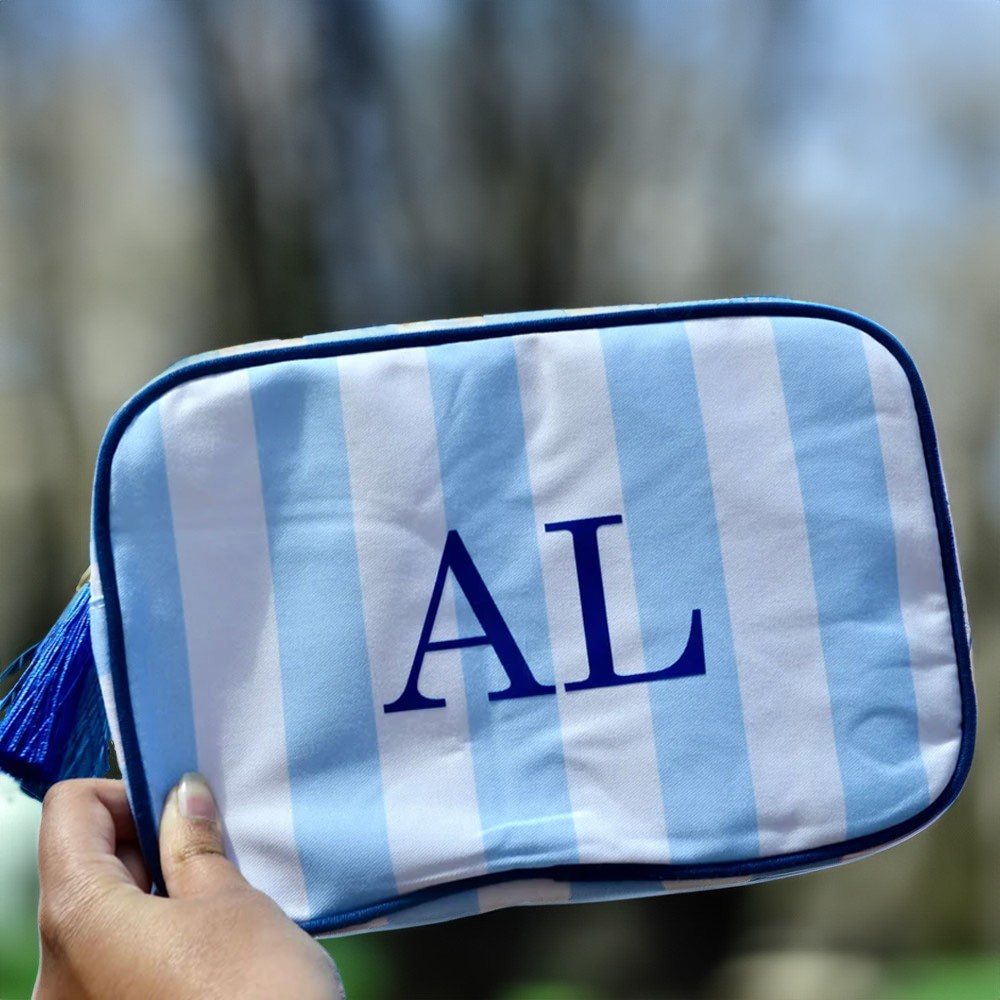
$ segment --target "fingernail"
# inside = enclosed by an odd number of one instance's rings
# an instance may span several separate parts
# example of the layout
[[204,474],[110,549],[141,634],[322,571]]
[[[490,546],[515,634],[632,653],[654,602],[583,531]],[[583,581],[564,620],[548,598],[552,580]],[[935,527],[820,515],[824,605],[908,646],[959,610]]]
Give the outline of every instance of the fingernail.
[[195,772],[187,772],[182,777],[177,787],[177,798],[179,811],[182,817],[186,819],[216,822],[218,818],[218,812],[214,797],[208,784],[203,776]]

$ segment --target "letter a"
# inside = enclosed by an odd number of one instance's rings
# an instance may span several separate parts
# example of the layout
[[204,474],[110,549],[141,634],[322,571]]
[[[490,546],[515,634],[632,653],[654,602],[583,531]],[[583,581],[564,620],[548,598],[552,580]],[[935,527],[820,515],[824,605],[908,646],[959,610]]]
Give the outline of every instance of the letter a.
[[[491,645],[510,682],[509,688],[489,693],[489,701],[520,698],[553,693],[556,687],[541,684],[533,675],[499,610],[457,531],[451,530],[448,534],[410,673],[403,692],[397,700],[383,706],[385,713],[389,713],[446,706],[446,698],[428,698],[419,691],[420,672],[426,652],[483,645]],[[483,629],[483,635],[448,640],[430,641],[449,568]]]

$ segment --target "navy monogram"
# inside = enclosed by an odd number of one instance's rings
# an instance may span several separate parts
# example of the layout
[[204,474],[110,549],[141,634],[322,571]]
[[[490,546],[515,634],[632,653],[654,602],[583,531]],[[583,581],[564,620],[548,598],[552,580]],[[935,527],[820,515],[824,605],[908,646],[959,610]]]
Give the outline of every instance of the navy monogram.
[[[488,694],[489,701],[496,701],[554,694],[555,686],[540,683],[532,672],[457,530],[448,532],[417,647],[404,690],[397,700],[383,706],[386,713],[443,707],[447,703],[445,697],[428,697],[419,690],[420,674],[427,652],[483,645],[491,645],[508,679],[508,686]],[[565,683],[566,692],[699,675],[706,673],[706,666],[700,609],[692,610],[686,646],[678,659],[664,668],[640,673],[623,675],[615,672],[598,543],[599,528],[623,523],[620,514],[549,523],[545,525],[546,532],[567,532],[571,536],[579,591],[588,674],[584,679]],[[449,570],[483,630],[481,635],[434,641],[431,637]]]

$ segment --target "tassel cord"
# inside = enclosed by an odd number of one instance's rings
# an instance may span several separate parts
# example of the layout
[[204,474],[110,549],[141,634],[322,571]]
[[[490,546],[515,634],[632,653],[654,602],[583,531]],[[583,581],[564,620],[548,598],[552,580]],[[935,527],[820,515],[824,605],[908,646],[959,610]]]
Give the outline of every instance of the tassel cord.
[[84,583],[44,640],[18,657],[2,674],[4,678],[21,671],[9,693],[0,701],[0,767],[15,777],[28,794],[40,799],[50,785],[64,778],[101,775],[107,772],[107,756],[110,736],[100,694],[97,672],[90,643],[89,584]]

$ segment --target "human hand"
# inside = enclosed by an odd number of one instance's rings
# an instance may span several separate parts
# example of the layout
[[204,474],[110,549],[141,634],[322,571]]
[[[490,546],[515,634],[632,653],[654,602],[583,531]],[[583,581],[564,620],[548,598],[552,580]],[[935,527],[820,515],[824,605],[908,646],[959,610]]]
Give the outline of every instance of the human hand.
[[54,785],[44,799],[39,842],[41,962],[33,996],[37,1000],[155,998],[336,998],[343,995],[336,969],[322,947],[288,919],[270,898],[251,886],[224,855],[221,828],[213,796],[200,775],[185,775],[167,798],[160,827],[160,859],[169,898],[150,896],[150,879],[143,862],[122,781],[96,779],[71,780]]

